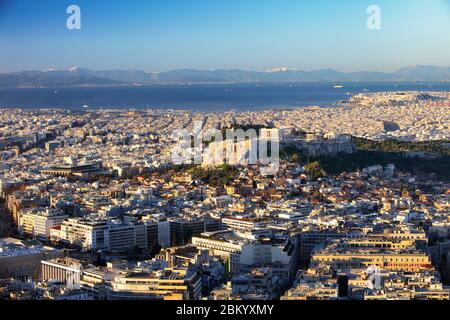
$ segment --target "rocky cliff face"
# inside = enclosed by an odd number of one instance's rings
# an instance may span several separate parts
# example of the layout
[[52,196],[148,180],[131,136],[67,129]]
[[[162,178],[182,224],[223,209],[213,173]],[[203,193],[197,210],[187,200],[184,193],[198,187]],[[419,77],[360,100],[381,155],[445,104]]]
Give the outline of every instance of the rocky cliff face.
[[356,152],[356,147],[350,140],[333,139],[328,140],[308,141],[297,141],[294,145],[300,150],[312,157],[329,155],[333,155],[339,153],[352,153]]

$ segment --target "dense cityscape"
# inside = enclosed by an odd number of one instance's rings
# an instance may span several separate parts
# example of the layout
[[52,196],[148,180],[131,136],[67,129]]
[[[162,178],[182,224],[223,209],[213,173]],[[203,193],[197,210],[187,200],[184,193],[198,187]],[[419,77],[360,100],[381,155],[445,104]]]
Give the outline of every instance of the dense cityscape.
[[[29,300],[421,300],[450,300],[450,96],[448,92],[399,92],[357,94],[333,106],[259,111],[200,112],[177,110],[123,110],[104,109],[79,111],[56,109],[3,109],[0,116],[0,299]],[[253,129],[258,132],[257,140],[276,141],[280,147],[276,171],[262,171],[260,164],[216,162],[205,156],[200,165],[188,161],[174,164],[174,132],[181,129],[194,133],[199,122],[202,130],[215,129],[219,131]],[[185,154],[194,155],[197,148],[213,150],[222,146],[220,141],[186,147]],[[245,144],[244,156],[252,152],[253,144]]]

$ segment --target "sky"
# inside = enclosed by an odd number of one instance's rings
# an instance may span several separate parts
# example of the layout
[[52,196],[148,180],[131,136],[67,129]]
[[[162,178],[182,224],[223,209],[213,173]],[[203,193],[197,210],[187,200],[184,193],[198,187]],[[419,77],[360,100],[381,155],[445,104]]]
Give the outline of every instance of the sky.
[[[139,69],[149,71],[162,71],[185,68],[202,69],[230,69],[265,70],[277,67],[287,67],[300,70],[308,70],[332,68],[342,71],[393,71],[403,67],[417,64],[428,65],[450,66],[450,0],[193,0],[0,0],[0,73],[24,70],[64,69],[77,66],[98,70],[111,69]],[[81,30],[70,30],[66,27],[67,7],[74,4],[81,8]],[[381,10],[381,30],[368,30],[366,23],[369,16],[366,11],[369,5],[378,5]]]

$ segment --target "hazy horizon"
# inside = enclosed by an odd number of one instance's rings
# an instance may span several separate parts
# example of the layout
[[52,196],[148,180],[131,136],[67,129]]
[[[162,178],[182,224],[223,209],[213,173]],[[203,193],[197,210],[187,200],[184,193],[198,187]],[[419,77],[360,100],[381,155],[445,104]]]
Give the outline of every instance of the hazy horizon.
[[[6,72],[0,72],[1,73],[35,72],[56,71],[69,71],[72,69],[85,69],[93,71],[106,71],[110,70],[125,71],[131,71],[136,70],[143,71],[151,73],[161,73],[179,70],[189,70],[208,71],[231,70],[237,70],[251,72],[277,72],[276,69],[284,68],[288,71],[311,72],[325,70],[331,70],[343,73],[373,72],[388,73],[393,73],[403,69],[415,67],[429,67],[446,68],[450,68],[450,64],[448,65],[431,65],[414,64],[410,65],[406,65],[395,69],[382,71],[375,69],[365,69],[349,71],[340,70],[331,66],[317,69],[301,69],[288,66],[275,66],[271,68],[267,69],[244,69],[229,67],[231,68],[217,68],[207,69],[195,68],[187,66],[176,69],[169,69],[157,71],[137,68],[129,69],[114,68],[114,67],[106,69],[94,69],[88,68],[84,66],[74,65],[70,65],[60,68],[31,69],[14,70]],[[278,71],[282,73],[282,70]]]

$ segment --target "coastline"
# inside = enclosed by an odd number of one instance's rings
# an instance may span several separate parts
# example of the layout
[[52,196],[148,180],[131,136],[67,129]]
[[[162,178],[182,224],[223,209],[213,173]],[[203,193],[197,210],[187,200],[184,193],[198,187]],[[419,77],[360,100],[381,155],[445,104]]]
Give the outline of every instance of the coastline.
[[0,89],[0,109],[20,108],[27,109],[53,108],[76,111],[83,110],[86,104],[90,110],[104,109],[141,110],[147,109],[192,111],[197,112],[212,112],[245,111],[294,109],[314,106],[325,107],[333,107],[340,102],[360,93],[405,92],[419,91],[424,92],[450,92],[450,83],[444,82],[432,83],[390,82],[342,83],[338,89],[335,83],[290,83],[264,84],[260,83],[238,84],[153,85],[133,86],[128,85],[112,86],[94,86]]

